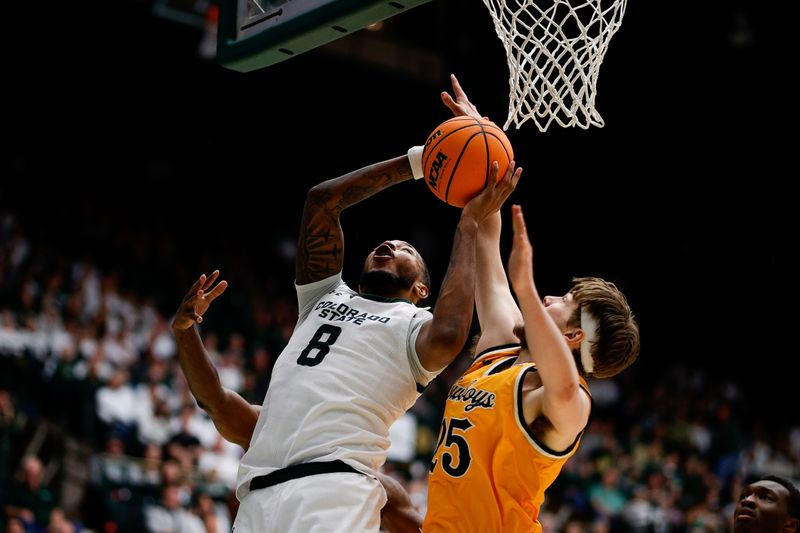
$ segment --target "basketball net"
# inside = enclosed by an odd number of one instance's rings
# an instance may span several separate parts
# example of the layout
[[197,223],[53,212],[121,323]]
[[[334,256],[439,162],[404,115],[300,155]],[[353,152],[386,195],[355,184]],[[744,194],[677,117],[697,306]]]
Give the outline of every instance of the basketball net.
[[527,119],[533,119],[540,131],[545,132],[554,120],[562,127],[577,126],[587,130],[590,126],[604,127],[604,121],[595,108],[596,86],[600,67],[612,36],[620,28],[627,0],[483,0],[493,18],[495,29],[505,48],[509,70],[509,114],[503,129],[507,129],[513,122],[518,130]]

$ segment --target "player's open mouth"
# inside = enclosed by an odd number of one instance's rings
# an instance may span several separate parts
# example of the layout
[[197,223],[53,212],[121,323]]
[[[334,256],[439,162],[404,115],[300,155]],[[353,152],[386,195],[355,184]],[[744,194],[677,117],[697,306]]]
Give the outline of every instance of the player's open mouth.
[[376,259],[390,259],[394,256],[392,250],[387,244],[383,244],[376,248],[373,257]]

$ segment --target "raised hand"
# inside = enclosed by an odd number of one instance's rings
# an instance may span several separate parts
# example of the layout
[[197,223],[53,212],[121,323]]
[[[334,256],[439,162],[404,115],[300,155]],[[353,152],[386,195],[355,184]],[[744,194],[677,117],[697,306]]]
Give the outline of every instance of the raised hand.
[[469,201],[464,207],[462,212],[462,216],[473,216],[479,223],[493,213],[499,211],[503,204],[515,188],[521,176],[522,168],[516,168],[515,162],[511,161],[503,178],[498,181],[497,177],[499,170],[499,165],[495,160],[492,165],[487,185],[481,193]]
[[215,270],[209,277],[203,273],[190,289],[181,303],[175,315],[172,325],[173,330],[185,330],[191,328],[195,323],[200,324],[203,319],[203,315],[208,309],[211,303],[227,289],[227,281],[223,280],[211,289],[219,275],[219,270]]
[[529,289],[533,282],[533,250],[527,232],[526,225],[521,206],[513,204],[512,209],[513,235],[512,250],[509,258],[508,273],[512,286],[517,293]]
[[441,98],[444,104],[453,112],[454,116],[467,116],[478,119],[485,118],[478,111],[475,105],[470,102],[466,94],[460,85],[455,75],[452,73],[450,77],[453,88],[453,93],[454,97],[445,91],[441,92]]

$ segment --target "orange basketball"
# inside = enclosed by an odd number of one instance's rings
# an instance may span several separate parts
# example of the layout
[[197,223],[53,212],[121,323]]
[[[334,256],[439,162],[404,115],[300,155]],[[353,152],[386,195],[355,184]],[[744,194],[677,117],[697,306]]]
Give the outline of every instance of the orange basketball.
[[430,190],[441,200],[452,206],[461,207],[483,190],[488,182],[492,161],[497,161],[499,165],[498,180],[504,176],[513,157],[513,150],[510,142],[502,129],[489,120],[460,116],[448,120],[439,125],[430,135],[426,141],[422,157],[422,166],[426,182]]

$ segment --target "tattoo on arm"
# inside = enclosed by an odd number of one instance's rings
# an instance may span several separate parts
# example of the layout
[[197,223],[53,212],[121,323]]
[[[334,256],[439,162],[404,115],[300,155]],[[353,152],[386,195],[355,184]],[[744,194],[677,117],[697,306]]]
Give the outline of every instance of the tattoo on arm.
[[395,159],[376,164],[328,181],[315,188],[314,194],[310,194],[307,198],[300,230],[296,268],[296,282],[303,284],[323,279],[341,271],[343,264],[344,239],[339,217],[343,210],[368,198],[378,192],[392,185],[412,178],[410,167],[405,157],[400,157]]
[[296,277],[298,282],[309,282],[323,279],[340,271],[343,263],[343,236],[339,223],[338,214],[339,208],[330,209],[323,201],[310,198],[305,210],[298,247],[298,256],[296,270]]

